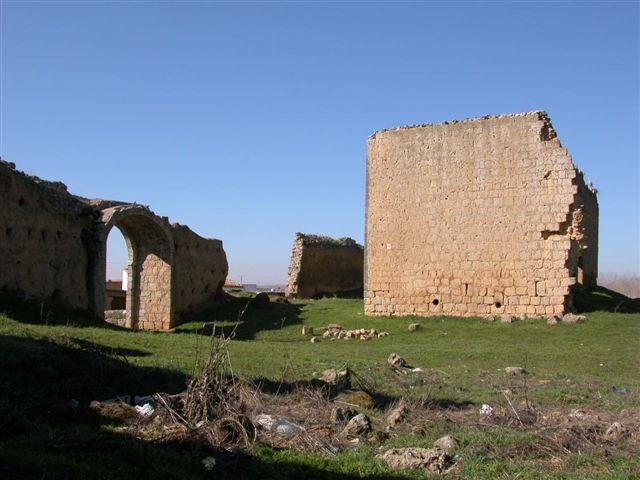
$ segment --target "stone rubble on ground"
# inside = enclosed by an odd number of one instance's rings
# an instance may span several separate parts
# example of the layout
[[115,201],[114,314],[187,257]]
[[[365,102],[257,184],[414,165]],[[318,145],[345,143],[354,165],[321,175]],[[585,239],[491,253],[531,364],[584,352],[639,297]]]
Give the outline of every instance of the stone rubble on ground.
[[452,457],[446,452],[438,448],[434,448],[430,449],[409,447],[410,448],[403,448],[391,449],[382,454],[376,456],[388,465],[391,469],[398,469],[413,468],[422,470],[428,473],[437,474],[442,474],[447,472],[454,464]]
[[369,417],[363,414],[358,414],[349,420],[349,421],[340,435],[347,436],[353,435],[358,436],[366,435],[372,431],[371,424]]
[[327,326],[323,335],[325,338],[330,337],[334,337],[340,339],[359,339],[365,341],[374,338],[381,338],[389,335],[388,332],[379,331],[376,329],[367,329],[363,328],[350,330],[346,330],[336,324],[332,324]]
[[509,366],[511,367],[506,367],[505,370],[506,374],[511,375],[521,375],[527,372],[526,371],[525,369],[521,367]]
[[449,454],[455,449],[457,445],[457,441],[453,437],[449,435],[444,435],[446,436],[441,437],[434,442],[433,447],[438,448],[444,452]]
[[391,428],[402,422],[406,417],[409,412],[408,408],[402,400],[399,405],[391,411],[386,420],[387,428]]

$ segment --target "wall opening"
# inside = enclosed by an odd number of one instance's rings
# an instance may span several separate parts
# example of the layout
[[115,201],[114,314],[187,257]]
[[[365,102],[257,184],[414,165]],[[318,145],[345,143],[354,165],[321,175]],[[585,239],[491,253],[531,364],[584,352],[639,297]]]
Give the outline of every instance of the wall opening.
[[126,240],[123,234],[119,228],[115,227],[108,233],[106,249],[105,288],[104,297],[105,301],[104,310],[104,315],[105,321],[121,326],[126,326],[126,319],[128,283],[128,272],[130,264],[130,257]]
[[583,258],[579,257],[577,265],[576,277],[576,281],[578,285],[583,286],[585,285],[585,278],[584,271]]

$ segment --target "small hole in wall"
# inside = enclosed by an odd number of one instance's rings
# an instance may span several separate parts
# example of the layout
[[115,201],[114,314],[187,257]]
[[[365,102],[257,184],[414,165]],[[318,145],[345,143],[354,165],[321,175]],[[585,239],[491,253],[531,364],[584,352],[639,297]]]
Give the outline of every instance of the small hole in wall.
[[41,230],[41,237],[43,241],[46,241],[47,237],[47,233],[46,230]]
[[431,303],[435,306],[439,305],[440,301],[439,303],[439,299],[435,298],[436,299],[433,299]]
[[496,308],[500,308],[502,307],[502,303],[498,301],[496,301],[494,305],[495,305]]
[[12,232],[12,228],[6,228],[6,236],[9,237],[11,236]]
[[23,206],[25,203],[25,199],[22,197],[20,197],[18,201],[18,205],[21,206]]

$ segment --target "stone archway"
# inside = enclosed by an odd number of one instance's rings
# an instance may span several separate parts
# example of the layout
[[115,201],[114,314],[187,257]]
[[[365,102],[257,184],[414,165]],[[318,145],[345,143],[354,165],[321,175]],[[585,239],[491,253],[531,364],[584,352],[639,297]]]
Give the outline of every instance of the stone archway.
[[104,319],[104,306],[107,238],[114,225],[121,231],[126,241],[128,252],[128,277],[125,326],[134,329],[157,330],[167,330],[173,326],[173,286],[174,246],[171,233],[165,220],[158,217],[145,207],[134,205],[121,205],[101,210],[99,223],[97,256],[94,275],[95,314]]

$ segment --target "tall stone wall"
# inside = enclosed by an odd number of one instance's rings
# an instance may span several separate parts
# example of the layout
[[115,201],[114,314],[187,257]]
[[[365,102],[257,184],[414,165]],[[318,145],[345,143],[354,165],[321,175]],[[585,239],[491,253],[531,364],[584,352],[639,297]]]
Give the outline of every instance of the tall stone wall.
[[86,244],[93,228],[95,215],[92,208],[68,194],[64,184],[44,181],[17,171],[12,163],[0,161],[0,290],[23,297],[46,300],[73,309],[87,310],[91,308],[91,300],[89,292],[88,256],[77,254],[86,250]]
[[177,288],[175,299],[175,310],[179,316],[204,310],[211,307],[220,297],[228,271],[228,264],[221,240],[204,238],[196,234],[186,226],[172,223],[171,228],[174,240],[175,250],[175,276]]
[[286,295],[301,298],[309,298],[322,294],[328,294],[359,291],[363,289],[363,276],[364,254],[363,247],[350,238],[333,239],[328,237],[296,233],[293,245],[286,289]]
[[107,238],[114,226],[122,231],[128,247],[128,285],[124,320],[117,321],[130,328],[164,330],[172,328],[185,314],[198,312],[211,306],[221,291],[228,269],[226,257],[220,240],[202,238],[186,227],[169,223],[168,218],[155,215],[148,207],[124,202],[86,199],[69,194],[65,186],[58,182],[47,182],[17,171],[14,165],[0,161],[0,280],[0,290],[19,297],[54,303],[65,308],[83,310],[104,319]]
[[366,260],[365,313],[372,315],[423,315],[446,314],[459,315],[510,314],[521,316],[546,316],[563,313],[571,309],[571,290],[579,285],[594,286],[597,278],[597,246],[598,206],[594,190],[586,185],[582,174],[574,165],[566,149],[562,147],[546,113],[536,112],[405,127],[376,132],[369,138],[367,160]]

